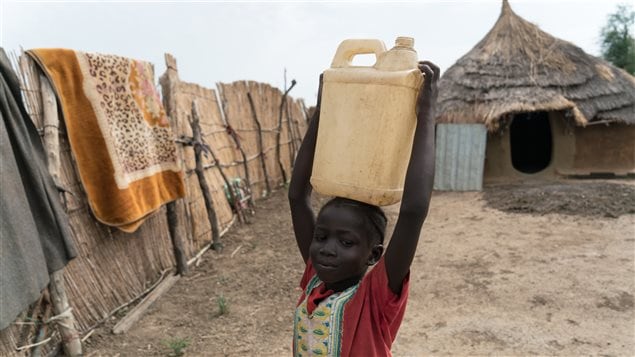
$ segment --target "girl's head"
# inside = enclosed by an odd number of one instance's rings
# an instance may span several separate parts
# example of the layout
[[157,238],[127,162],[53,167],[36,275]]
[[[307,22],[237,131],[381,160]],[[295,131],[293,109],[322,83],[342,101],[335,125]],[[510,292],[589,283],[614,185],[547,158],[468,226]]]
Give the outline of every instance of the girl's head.
[[356,283],[365,273],[368,267],[376,263],[383,253],[383,243],[387,220],[385,215],[379,207],[353,200],[338,197],[331,200],[324,205],[318,215],[314,235],[310,248],[311,259],[318,275],[329,287],[334,289],[345,288]]

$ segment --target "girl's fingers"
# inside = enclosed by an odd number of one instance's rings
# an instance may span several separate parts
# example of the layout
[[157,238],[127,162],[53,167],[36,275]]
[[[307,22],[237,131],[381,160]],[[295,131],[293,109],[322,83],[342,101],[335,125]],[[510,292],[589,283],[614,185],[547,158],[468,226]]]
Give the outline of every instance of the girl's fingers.
[[[420,71],[424,73],[426,79],[430,79],[430,78],[434,79],[434,72],[432,68],[426,64],[420,63],[419,66]],[[431,84],[429,80],[427,80],[424,82],[424,86],[428,86]]]
[[429,61],[425,60],[426,61],[421,61],[420,64],[422,64],[426,65],[432,69],[433,73],[434,73],[433,78],[435,81],[439,79],[440,74],[440,70],[438,66],[433,63]]
[[424,73],[427,76],[433,76],[434,74],[433,69],[429,66],[426,64],[420,63],[419,66],[420,71]]

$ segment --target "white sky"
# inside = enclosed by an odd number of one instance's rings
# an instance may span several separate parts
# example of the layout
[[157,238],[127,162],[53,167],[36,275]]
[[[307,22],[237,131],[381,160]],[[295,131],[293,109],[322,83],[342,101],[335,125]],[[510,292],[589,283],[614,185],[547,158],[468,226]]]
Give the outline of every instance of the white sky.
[[[213,88],[216,82],[229,82],[246,79],[266,82],[283,89],[283,74],[286,67],[288,82],[293,78],[299,82],[289,95],[305,98],[309,106],[315,102],[318,74],[329,66],[338,44],[346,38],[381,38],[389,49],[397,36],[413,36],[419,57],[432,60],[444,70],[472,48],[492,27],[500,13],[501,0],[462,1],[322,2],[277,2],[145,1],[28,1],[0,0],[0,44],[9,51],[42,47],[64,47],[90,52],[109,53],[154,62],[157,78],[165,69],[163,54],[167,51],[177,57],[180,79]],[[617,3],[632,3],[633,0],[510,0],[511,8],[519,15],[555,36],[574,43],[590,54],[599,55],[599,33],[609,13],[615,12]]]

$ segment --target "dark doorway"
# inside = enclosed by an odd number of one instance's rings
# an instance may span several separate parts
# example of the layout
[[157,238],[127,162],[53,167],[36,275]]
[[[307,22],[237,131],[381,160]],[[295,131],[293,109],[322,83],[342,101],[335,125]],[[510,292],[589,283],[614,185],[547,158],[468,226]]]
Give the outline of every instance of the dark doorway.
[[552,134],[547,112],[531,112],[516,114],[512,120],[510,128],[510,138],[512,162],[513,167],[517,170],[524,173],[536,173],[542,171],[550,164],[552,156]]

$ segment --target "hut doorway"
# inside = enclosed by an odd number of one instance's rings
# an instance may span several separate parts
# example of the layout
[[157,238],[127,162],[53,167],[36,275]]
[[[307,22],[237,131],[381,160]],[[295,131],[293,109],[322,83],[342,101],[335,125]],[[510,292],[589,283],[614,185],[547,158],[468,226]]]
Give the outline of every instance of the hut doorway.
[[552,160],[553,141],[548,112],[531,112],[527,113],[521,113],[514,116],[510,126],[510,140],[512,164],[515,169],[521,172],[530,174],[539,172],[548,167]]

